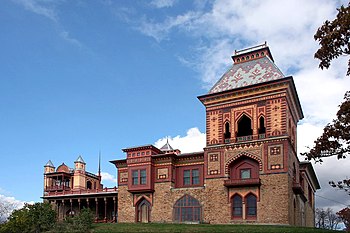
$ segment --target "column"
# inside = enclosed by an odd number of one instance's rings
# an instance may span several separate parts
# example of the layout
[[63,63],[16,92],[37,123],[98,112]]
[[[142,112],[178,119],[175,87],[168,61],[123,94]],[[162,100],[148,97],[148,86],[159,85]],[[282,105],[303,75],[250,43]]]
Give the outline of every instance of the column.
[[96,206],[96,211],[95,216],[96,214],[95,219],[96,223],[98,220],[98,198],[95,198]]
[[116,216],[117,215],[116,210],[116,197],[113,197],[114,208],[113,221],[116,222],[117,221]]
[[70,214],[69,212],[70,216],[73,216],[73,212],[74,214],[73,209],[73,201],[74,200],[70,199]]
[[64,220],[66,212],[65,207],[65,201],[66,200],[62,199],[62,206],[63,204],[62,209],[63,211],[62,216],[63,221]]
[[105,196],[104,201],[105,208],[104,215],[104,221],[106,224],[107,220],[107,199]]
[[78,198],[78,208],[80,214],[81,208],[81,200],[82,199]]

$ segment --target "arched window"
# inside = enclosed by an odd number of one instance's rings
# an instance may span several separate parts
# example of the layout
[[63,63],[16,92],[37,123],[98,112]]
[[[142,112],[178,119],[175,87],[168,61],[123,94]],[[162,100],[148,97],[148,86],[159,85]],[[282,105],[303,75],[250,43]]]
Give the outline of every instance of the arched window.
[[250,179],[259,178],[259,163],[256,161],[248,157],[244,156],[242,156],[242,157],[236,160],[229,166],[230,172],[230,178],[231,180],[244,179]]
[[92,182],[91,181],[87,181],[87,184],[86,185],[87,189],[92,189]]
[[189,195],[184,195],[183,197],[178,200],[177,201],[174,206],[174,220],[178,222],[200,222],[201,220],[201,206],[198,200]]
[[244,114],[243,114],[241,118],[238,121],[238,128],[237,137],[247,136],[252,135],[251,119]]
[[246,206],[246,217],[247,219],[252,218],[256,218],[257,214],[257,199],[255,195],[250,193],[246,197],[246,202],[245,200]]
[[137,222],[141,222],[146,223],[150,222],[150,218],[151,206],[149,202],[145,199],[143,198],[137,205],[136,212],[137,210]]
[[226,122],[224,126],[225,128],[225,129],[224,133],[225,131],[224,136],[225,141],[226,143],[226,139],[230,139],[231,138],[230,127],[230,123],[228,122]]
[[265,124],[265,120],[263,116],[262,115],[259,119],[259,132],[257,133],[261,134],[265,134],[266,132]]
[[239,195],[237,194],[233,196],[232,201],[232,217],[235,218],[242,218],[242,213],[243,215],[242,208],[242,197]]

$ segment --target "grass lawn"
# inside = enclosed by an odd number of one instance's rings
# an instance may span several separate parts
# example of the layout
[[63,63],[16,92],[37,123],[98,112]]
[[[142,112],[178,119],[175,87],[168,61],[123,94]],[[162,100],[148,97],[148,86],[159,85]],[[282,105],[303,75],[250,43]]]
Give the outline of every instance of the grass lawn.
[[118,224],[94,224],[93,227],[92,232],[97,233],[108,232],[154,232],[163,233],[172,232],[170,233],[179,232],[195,233],[198,232],[208,232],[212,233],[217,232],[223,232],[246,233],[258,232],[267,233],[333,233],[338,231],[324,230],[320,229],[300,227],[279,226],[263,225],[225,225],[203,224],[168,224],[152,223],[146,224],[136,223],[120,223]]

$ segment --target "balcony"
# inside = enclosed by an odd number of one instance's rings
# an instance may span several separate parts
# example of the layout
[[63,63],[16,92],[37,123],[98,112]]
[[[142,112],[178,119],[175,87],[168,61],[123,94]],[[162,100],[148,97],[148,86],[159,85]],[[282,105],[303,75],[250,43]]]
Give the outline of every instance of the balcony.
[[251,141],[252,139],[252,135],[247,135],[249,136],[243,136],[237,137],[237,142]]
[[45,191],[49,192],[50,190],[50,192],[53,191],[68,191],[72,189],[68,186],[62,185],[54,185],[56,186],[51,186],[45,187]]
[[303,200],[304,201],[308,200],[306,199],[303,187],[299,182],[293,181],[292,186],[293,192],[298,195],[300,195],[300,196]]
[[252,186],[260,186],[261,183],[259,178],[251,178],[247,179],[229,179],[224,181],[224,186],[229,187],[235,187]]

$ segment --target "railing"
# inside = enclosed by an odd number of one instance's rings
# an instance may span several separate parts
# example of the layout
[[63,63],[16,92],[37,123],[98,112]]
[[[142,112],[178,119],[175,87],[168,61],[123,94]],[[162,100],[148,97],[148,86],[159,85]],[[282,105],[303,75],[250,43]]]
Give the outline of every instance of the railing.
[[54,191],[48,191],[46,188],[44,195],[45,196],[56,196],[69,195],[82,194],[86,194],[103,193],[108,193],[117,192],[118,190],[117,186],[113,188],[93,189],[89,189],[75,190],[71,189],[73,190]]
[[293,181],[293,185],[292,188],[295,194],[304,194],[304,192],[303,188],[299,182]]
[[56,186],[51,186],[45,187],[45,191],[67,191],[71,189],[69,186],[61,185],[54,185]]
[[258,139],[262,139],[266,138],[266,135],[264,134],[259,134]]
[[229,187],[249,186],[257,186],[261,184],[260,179],[258,178],[250,178],[248,179],[233,179],[225,180],[224,182],[224,186]]
[[245,136],[237,137],[237,142],[249,141],[252,140],[252,135],[249,135]]

